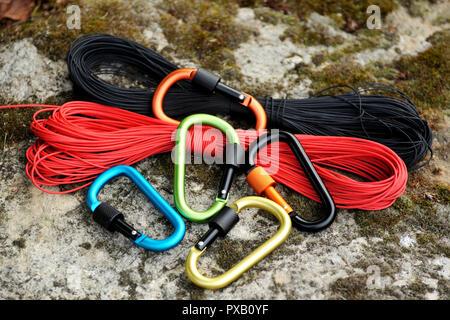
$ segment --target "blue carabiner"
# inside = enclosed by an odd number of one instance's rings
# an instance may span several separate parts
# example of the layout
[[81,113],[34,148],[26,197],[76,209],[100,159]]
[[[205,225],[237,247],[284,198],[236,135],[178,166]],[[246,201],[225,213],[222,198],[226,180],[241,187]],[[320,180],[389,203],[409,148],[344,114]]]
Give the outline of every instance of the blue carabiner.
[[[118,165],[107,170],[97,177],[89,189],[87,195],[87,203],[90,209],[93,213],[94,220],[110,231],[117,231],[124,235],[137,245],[145,249],[155,251],[165,251],[175,246],[183,239],[185,232],[185,223],[181,217],[154,188],[137,170],[132,167],[124,165]],[[152,239],[140,232],[136,230],[125,222],[123,214],[111,206],[107,203],[100,203],[97,198],[100,191],[106,183],[117,176],[126,176],[132,180],[158,210],[162,212],[167,219],[171,222],[175,229],[172,235],[165,239],[159,240]]]

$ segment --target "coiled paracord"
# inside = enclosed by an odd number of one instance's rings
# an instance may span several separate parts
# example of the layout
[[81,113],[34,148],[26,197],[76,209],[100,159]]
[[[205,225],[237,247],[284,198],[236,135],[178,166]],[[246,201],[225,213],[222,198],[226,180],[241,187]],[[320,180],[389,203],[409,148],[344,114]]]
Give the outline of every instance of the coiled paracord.
[[[266,111],[269,127],[282,129],[295,133],[323,136],[344,136],[368,139],[384,144],[393,150],[402,158],[409,169],[414,170],[426,164],[422,163],[429,151],[432,157],[432,133],[426,120],[422,118],[413,102],[403,93],[391,87],[377,84],[369,84],[362,87],[350,89],[347,93],[338,95],[326,94],[337,86],[322,91],[310,98],[302,99],[286,99],[258,98]],[[117,107],[145,115],[152,116],[151,106],[154,89],[165,76],[178,68],[156,52],[133,41],[109,35],[95,34],[80,38],[72,44],[67,59],[70,75],[77,91],[81,96],[106,105]],[[208,94],[195,87],[188,81],[180,81],[170,89],[164,100],[164,110],[170,117],[179,117],[195,113],[226,114],[237,113],[241,116],[252,114],[250,110],[220,94]],[[137,82],[141,87],[125,88],[114,85],[100,78],[102,74],[112,74],[127,77]]]
[[[26,174],[40,190],[50,193],[69,193],[83,188],[91,184],[96,177],[107,169],[120,164],[130,165],[155,154],[170,152],[174,146],[174,134],[178,126],[161,120],[120,109],[82,101],[72,101],[61,106],[49,105],[18,105],[0,106],[0,110],[9,108],[42,107],[34,115],[31,129],[38,138],[27,150]],[[397,154],[385,146],[375,142],[358,138],[297,135],[307,153],[338,207],[351,209],[380,210],[389,207],[405,191],[408,174],[406,166]],[[259,151],[256,164],[264,167],[275,180],[316,201],[320,200],[292,151],[284,142],[272,143]],[[199,133],[193,130],[188,148],[196,154],[217,149],[219,158],[226,141],[216,136],[217,130],[211,131],[211,127],[203,126]],[[245,148],[265,131],[237,130],[241,144]],[[41,186],[64,186],[62,191],[47,190]]]

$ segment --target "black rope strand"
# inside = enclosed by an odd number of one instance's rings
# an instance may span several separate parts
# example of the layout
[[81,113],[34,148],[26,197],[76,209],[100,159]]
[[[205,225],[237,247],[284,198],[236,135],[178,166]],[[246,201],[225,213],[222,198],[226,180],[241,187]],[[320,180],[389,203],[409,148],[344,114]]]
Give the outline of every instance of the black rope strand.
[[[312,97],[304,99],[289,99],[257,98],[266,110],[269,127],[282,129],[295,133],[328,136],[348,136],[369,139],[385,145],[393,150],[402,158],[409,169],[414,170],[429,162],[422,162],[429,152],[432,157],[432,132],[425,119],[421,117],[416,107],[406,94],[390,86],[372,83],[355,88],[339,85],[322,90]],[[72,43],[67,59],[70,75],[77,92],[84,97],[102,104],[121,108],[152,117],[151,107],[153,92],[164,76],[179,68],[151,49],[129,40],[108,35],[95,34],[80,38]],[[190,81],[180,81],[169,90],[164,101],[164,110],[170,117],[181,117],[195,113],[230,114],[252,117],[250,110],[220,94],[208,94],[192,85]],[[126,88],[117,86],[102,79],[98,76],[111,74],[128,78],[137,83],[138,87]],[[347,92],[343,94],[332,94],[336,88],[347,88]]]

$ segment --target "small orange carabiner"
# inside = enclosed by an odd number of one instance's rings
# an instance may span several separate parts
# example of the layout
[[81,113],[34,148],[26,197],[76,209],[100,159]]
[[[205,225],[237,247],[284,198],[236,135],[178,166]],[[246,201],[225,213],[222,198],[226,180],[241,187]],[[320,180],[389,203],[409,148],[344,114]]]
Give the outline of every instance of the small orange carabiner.
[[174,124],[178,124],[181,122],[167,116],[163,110],[163,101],[166,94],[170,87],[176,82],[185,79],[193,80],[193,83],[204,88],[210,92],[219,92],[237,101],[244,106],[250,108],[255,115],[256,119],[255,129],[260,130],[265,129],[267,124],[267,119],[265,111],[261,104],[252,96],[244,92],[240,92],[232,88],[225,85],[220,82],[220,77],[202,68],[196,69],[188,68],[174,70],[164,78],[155,90],[152,103],[152,109],[155,117],[166,122]]

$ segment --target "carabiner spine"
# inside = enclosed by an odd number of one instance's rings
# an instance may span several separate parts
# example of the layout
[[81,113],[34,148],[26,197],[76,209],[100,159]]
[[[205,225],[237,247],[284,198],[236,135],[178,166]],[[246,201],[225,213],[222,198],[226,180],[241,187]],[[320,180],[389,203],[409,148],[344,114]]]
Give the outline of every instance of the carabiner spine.
[[162,107],[164,98],[169,88],[177,82],[184,79],[192,79],[195,75],[197,70],[190,68],[182,68],[174,71],[168,76],[162,80],[156,89],[153,95],[152,106],[152,110],[155,117],[166,122],[174,124],[178,124],[180,122],[167,116],[164,112]]

